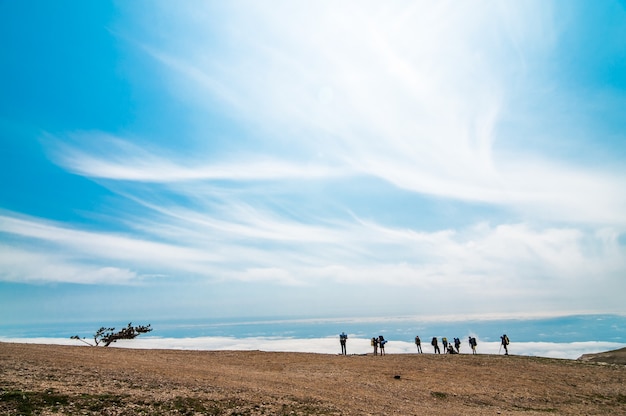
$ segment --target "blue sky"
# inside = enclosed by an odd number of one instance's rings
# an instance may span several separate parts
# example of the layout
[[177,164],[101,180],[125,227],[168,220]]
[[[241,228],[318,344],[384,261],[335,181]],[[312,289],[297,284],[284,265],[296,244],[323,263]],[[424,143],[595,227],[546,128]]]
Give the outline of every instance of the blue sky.
[[626,8],[624,1],[342,2],[164,1],[102,2],[0,2],[0,310],[0,319],[10,323],[87,319],[122,320],[243,316],[544,315],[567,313],[623,313],[626,277]]

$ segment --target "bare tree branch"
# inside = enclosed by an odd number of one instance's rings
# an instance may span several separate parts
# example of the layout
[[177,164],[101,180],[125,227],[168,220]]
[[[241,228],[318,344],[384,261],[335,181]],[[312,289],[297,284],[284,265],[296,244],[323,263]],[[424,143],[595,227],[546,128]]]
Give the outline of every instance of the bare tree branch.
[[150,332],[152,329],[150,323],[146,326],[141,325],[132,327],[132,321],[128,326],[116,332],[114,327],[102,327],[96,331],[97,332],[93,335],[94,343],[93,345],[77,335],[71,337],[71,339],[75,339],[91,346],[97,346],[101,343],[106,347],[115,342],[122,339],[133,339],[141,334]]

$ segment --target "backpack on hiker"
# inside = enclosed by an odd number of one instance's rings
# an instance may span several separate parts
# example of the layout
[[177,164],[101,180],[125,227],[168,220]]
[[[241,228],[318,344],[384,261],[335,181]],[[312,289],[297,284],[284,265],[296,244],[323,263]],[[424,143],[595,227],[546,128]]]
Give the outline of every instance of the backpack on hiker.
[[436,337],[433,337],[431,343],[432,346],[436,346],[438,342]]
[[505,334],[503,337],[504,345],[509,345],[509,341],[510,343],[508,336]]

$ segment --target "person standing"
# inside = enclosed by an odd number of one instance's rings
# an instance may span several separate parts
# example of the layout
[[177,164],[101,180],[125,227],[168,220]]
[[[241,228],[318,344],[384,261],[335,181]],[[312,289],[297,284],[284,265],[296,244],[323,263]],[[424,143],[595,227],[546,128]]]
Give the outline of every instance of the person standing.
[[509,340],[508,336],[505,334],[504,334],[500,337],[501,339],[501,344],[504,348],[505,352],[505,355],[508,355],[508,346],[510,341]]
[[415,342],[417,349],[418,353],[422,353],[421,342],[420,337],[418,336],[415,337]]
[[380,356],[385,355],[385,345],[387,342],[382,335],[379,336],[379,340]]
[[460,339],[455,337],[454,340],[454,345],[457,353],[460,353],[460,349],[461,343]]
[[447,337],[442,337],[442,342],[444,350],[444,354],[447,353],[448,347],[448,342]]
[[439,348],[438,343],[437,337],[433,337],[431,341],[431,344],[434,348],[434,353],[439,354],[441,353]]
[[375,337],[374,336],[371,340],[371,345],[373,348],[375,357],[377,354],[378,356],[378,339]]
[[340,337],[341,353],[343,355],[347,355],[346,344],[348,338],[347,334],[344,333],[346,332],[342,332],[339,337]]
[[472,354],[477,354],[476,350],[477,342],[475,337],[471,337],[470,335],[469,339],[469,343],[472,350]]

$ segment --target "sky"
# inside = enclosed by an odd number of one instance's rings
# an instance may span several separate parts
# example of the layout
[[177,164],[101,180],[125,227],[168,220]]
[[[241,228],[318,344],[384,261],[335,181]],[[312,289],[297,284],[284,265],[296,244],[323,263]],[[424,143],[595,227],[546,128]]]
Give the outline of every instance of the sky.
[[625,313],[626,272],[626,2],[622,1],[352,1],[222,1],[0,2],[0,266],[0,321],[13,324],[77,320],[141,320],[170,318],[446,315],[532,316],[571,313]]

